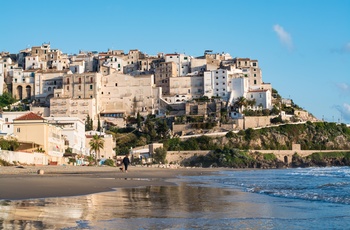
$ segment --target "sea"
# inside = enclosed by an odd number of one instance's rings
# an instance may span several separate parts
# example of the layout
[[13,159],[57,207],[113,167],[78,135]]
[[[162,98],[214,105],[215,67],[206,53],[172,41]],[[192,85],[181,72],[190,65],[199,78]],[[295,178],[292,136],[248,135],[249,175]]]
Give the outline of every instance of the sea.
[[327,167],[325,168],[307,168],[252,170],[222,170],[209,175],[191,176],[185,176],[172,180],[176,185],[172,186],[151,186],[135,188],[122,188],[114,191],[81,196],[23,200],[0,200],[0,229],[64,229],[68,230],[79,229],[350,229],[350,167]]

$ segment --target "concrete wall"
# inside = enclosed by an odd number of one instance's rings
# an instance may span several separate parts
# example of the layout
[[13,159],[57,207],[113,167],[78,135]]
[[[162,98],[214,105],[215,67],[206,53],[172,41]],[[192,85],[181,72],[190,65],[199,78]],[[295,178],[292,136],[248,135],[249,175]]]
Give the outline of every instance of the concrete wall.
[[[0,150],[0,158],[10,163],[17,162],[21,164],[43,165],[48,165],[49,158],[46,154],[34,152],[35,153],[17,152],[4,150]],[[57,164],[61,164],[63,163],[63,159],[61,158],[59,163]]]
[[203,156],[208,154],[212,151],[208,150],[203,150],[205,151],[167,151],[167,155],[166,159],[168,163],[175,163],[182,164],[188,162],[189,162],[199,156]]
[[[331,152],[340,152],[349,151],[347,150],[257,150],[256,151],[264,154],[268,153],[272,153],[280,160],[287,163],[291,163],[292,161],[292,156],[296,153],[300,156],[305,157],[310,155],[316,152],[320,152],[324,153]],[[255,150],[251,150],[249,151],[254,152]]]
[[253,128],[269,126],[271,123],[270,121],[271,117],[269,116],[245,116],[244,119],[244,127],[240,127],[238,128],[244,129]]

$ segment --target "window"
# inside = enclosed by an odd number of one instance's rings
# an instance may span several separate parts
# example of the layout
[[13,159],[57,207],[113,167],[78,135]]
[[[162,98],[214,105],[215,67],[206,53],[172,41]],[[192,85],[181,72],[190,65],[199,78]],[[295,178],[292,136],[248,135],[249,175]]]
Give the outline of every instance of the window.
[[67,78],[67,84],[70,84],[69,78]]
[[93,83],[93,77],[91,77],[90,80],[91,83]]
[[254,74],[254,77],[256,77],[256,74]]
[[51,87],[48,87],[48,91],[51,91]]
[[93,88],[93,85],[90,85],[90,90],[94,89]]
[[79,92],[81,90],[81,86],[79,84],[78,88]]
[[8,122],[8,118],[5,118],[5,122]]
[[15,130],[19,133],[20,132],[20,128],[18,128]]
[[78,78],[78,82],[81,83],[81,78]]
[[115,83],[116,88],[118,85],[118,83]]
[[251,95],[251,98],[253,98],[253,95]]
[[257,66],[257,62],[256,64],[254,61],[253,66]]
[[254,80],[254,84],[257,84],[257,82],[258,81]]
[[69,86],[67,86],[67,91],[69,91]]

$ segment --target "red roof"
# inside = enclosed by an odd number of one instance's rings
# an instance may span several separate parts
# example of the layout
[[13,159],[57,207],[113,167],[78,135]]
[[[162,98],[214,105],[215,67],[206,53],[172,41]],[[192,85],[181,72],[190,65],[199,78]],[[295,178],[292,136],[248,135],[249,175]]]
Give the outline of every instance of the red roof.
[[28,113],[23,115],[13,120],[45,120],[45,119],[38,115],[32,112],[30,112]]

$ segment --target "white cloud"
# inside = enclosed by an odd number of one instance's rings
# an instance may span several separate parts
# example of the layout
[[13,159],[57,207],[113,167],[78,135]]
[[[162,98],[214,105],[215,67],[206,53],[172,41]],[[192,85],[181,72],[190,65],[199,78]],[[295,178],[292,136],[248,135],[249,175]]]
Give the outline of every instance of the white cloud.
[[277,24],[273,26],[273,28],[280,40],[282,44],[286,46],[289,50],[292,50],[293,48],[293,44],[291,36],[283,27]]
[[350,88],[348,84],[344,83],[338,83],[337,86],[341,91],[345,91],[345,92],[350,90]]
[[346,103],[343,103],[343,105],[338,105],[334,106],[340,113],[341,114],[342,122],[350,122],[350,104]]

